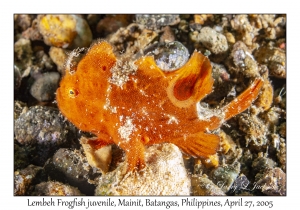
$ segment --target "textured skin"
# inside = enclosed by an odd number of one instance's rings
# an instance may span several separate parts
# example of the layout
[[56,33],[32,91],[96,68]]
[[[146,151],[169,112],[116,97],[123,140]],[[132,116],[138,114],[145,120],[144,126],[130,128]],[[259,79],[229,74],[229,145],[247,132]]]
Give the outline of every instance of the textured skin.
[[81,130],[88,131],[98,136],[97,140],[89,141],[90,145],[97,149],[105,145],[115,143],[126,152],[128,164],[128,172],[136,168],[140,169],[145,166],[144,157],[144,145],[148,145],[166,142],[174,143],[184,152],[193,156],[205,158],[216,153],[219,146],[219,136],[207,132],[218,128],[226,120],[247,109],[257,96],[263,83],[262,79],[256,79],[253,84],[236,99],[222,109],[223,116],[217,115],[201,120],[198,115],[196,105],[199,101],[212,91],[213,81],[211,73],[212,69],[209,60],[203,55],[195,51],[188,62],[178,70],[171,72],[164,72],[157,67],[152,57],[144,57],[135,62],[137,71],[129,76],[129,80],[120,87],[109,82],[112,76],[111,69],[116,64],[116,58],[108,42],[102,41],[92,46],[87,54],[79,63],[74,74],[67,72],[61,82],[60,87],[57,91],[57,99],[58,105],[63,115]]

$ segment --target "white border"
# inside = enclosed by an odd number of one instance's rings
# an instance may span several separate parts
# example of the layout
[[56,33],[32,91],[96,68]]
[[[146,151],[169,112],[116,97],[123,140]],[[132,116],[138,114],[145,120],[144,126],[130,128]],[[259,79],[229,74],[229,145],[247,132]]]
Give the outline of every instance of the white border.
[[[1,25],[1,80],[0,91],[2,98],[1,103],[1,132],[5,134],[1,136],[1,159],[0,157],[1,175],[0,204],[2,209],[31,209],[34,207],[27,207],[27,199],[30,197],[14,197],[13,194],[13,13],[80,13],[85,14],[94,13],[111,14],[122,13],[176,13],[180,14],[185,13],[189,14],[202,13],[225,13],[229,14],[242,13],[287,13],[287,69],[287,92],[288,103],[287,116],[287,158],[288,162],[287,171],[287,197],[244,197],[242,198],[254,200],[274,200],[275,206],[271,209],[282,209],[284,208],[299,209],[299,195],[297,191],[300,187],[298,178],[300,170],[298,158],[299,150],[298,123],[299,111],[299,78],[300,66],[297,62],[299,61],[299,31],[299,20],[298,5],[292,1],[259,0],[245,1],[239,0],[229,1],[219,0],[203,1],[199,0],[187,1],[165,1],[161,0],[141,1],[118,0],[110,1],[64,1],[60,0],[42,1],[25,0],[21,1],[0,1],[1,17],[0,21]],[[224,202],[229,198],[233,201],[239,197],[219,197],[214,198],[208,197],[197,197],[200,199],[221,200]],[[165,199],[171,199],[180,200],[182,197],[166,197]],[[85,197],[88,199],[98,200],[94,197]],[[103,207],[99,207],[96,209],[108,209]],[[84,209],[79,207],[75,209]]]

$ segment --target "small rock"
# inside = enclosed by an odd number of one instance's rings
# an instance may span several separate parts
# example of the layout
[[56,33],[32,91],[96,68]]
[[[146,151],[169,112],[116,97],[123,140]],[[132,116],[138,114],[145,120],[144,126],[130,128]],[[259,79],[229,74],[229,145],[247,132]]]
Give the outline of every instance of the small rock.
[[92,40],[92,33],[85,19],[81,18],[80,16],[74,15],[38,15],[38,25],[39,31],[43,36],[44,41],[46,45],[64,48],[74,49],[78,47],[87,47],[91,44]]
[[93,168],[89,166],[86,159],[82,153],[78,150],[73,150],[64,148],[60,148],[54,155],[51,161],[46,164],[45,168],[48,173],[52,179],[63,182],[67,182],[73,186],[78,187],[79,190],[87,195],[93,195],[95,188],[96,187],[89,182],[101,175],[98,173],[94,173]]
[[205,175],[202,176],[192,176],[191,179],[192,192],[191,192],[193,196],[222,196],[227,195],[216,185]]
[[55,92],[58,87],[60,78],[60,74],[56,72],[47,72],[43,74],[38,78],[37,78],[31,87],[30,92],[32,96],[36,99],[41,102],[51,101],[54,100],[55,96]]
[[75,136],[75,129],[69,122],[65,121],[64,117],[60,115],[58,109],[50,107],[42,106],[34,106],[29,108],[28,112],[21,114],[18,119],[15,120],[14,131],[16,140],[22,145],[31,146],[35,152],[32,152],[32,156],[31,161],[32,161],[39,165],[43,165],[44,163],[49,157],[52,154],[61,146],[65,145],[69,141]]
[[215,168],[219,166],[219,158],[218,154],[213,154],[215,155],[210,155],[209,157],[202,160],[202,164],[207,168]]
[[231,55],[233,59],[233,62],[236,67],[245,67],[245,60],[246,56],[250,54],[251,56],[251,52],[250,51],[244,43],[240,41],[238,41],[233,45],[233,49],[232,50]]
[[112,146],[110,145],[99,148],[101,149],[96,150],[89,145],[91,144],[88,144],[88,139],[84,137],[81,137],[80,142],[84,150],[88,163],[93,167],[100,169],[102,173],[107,173],[110,167],[110,165],[112,158]]
[[257,181],[256,186],[257,188],[261,189],[262,192],[267,195],[274,196],[285,196],[286,194],[286,175],[281,169],[276,167],[277,168],[271,168],[266,170],[262,176],[262,178]]
[[213,20],[214,18],[215,17],[211,14],[195,14],[194,17],[194,22],[197,24],[203,25],[207,20]]
[[261,47],[256,51],[254,55],[257,60],[258,63],[262,64],[266,64],[269,70],[270,75],[275,76],[279,78],[286,78],[286,52],[283,50],[279,48],[267,45]]
[[158,37],[158,33],[154,31],[147,29],[146,29],[141,25],[134,23],[132,23],[125,28],[121,28],[115,33],[114,33],[109,37],[108,38],[108,42],[115,46],[114,48],[114,52],[117,56],[119,55],[123,58],[127,59],[127,61],[131,61],[139,58],[145,54],[145,52],[144,52],[149,45]]
[[126,162],[119,165],[119,167],[114,171],[103,175],[95,191],[95,195],[161,195],[190,195],[190,180],[185,169],[181,152],[175,145],[167,143],[165,144],[158,144],[148,147],[145,152],[145,156],[146,166],[143,170],[126,173]]
[[133,18],[133,15],[127,14],[120,14],[116,15],[108,15],[99,21],[97,25],[96,30],[101,36],[105,37],[110,34],[116,32],[119,28],[124,27],[125,27],[131,23]]
[[153,42],[158,36],[158,34],[154,31],[149,30],[147,29],[143,29],[135,42],[134,47],[136,47],[135,51],[140,50],[145,50],[145,48],[149,46],[149,44]]
[[63,76],[65,72],[65,65],[68,57],[67,53],[65,49],[55,47],[51,47],[49,51],[49,53],[50,57],[57,66],[57,69]]
[[[236,144],[229,135],[228,135],[222,130],[221,129],[219,134],[220,138],[220,152],[221,150],[222,154],[226,154],[230,151],[232,151],[235,155],[237,146]],[[227,159],[230,159],[228,156]]]
[[253,155],[250,151],[249,149],[244,149],[246,150],[242,151],[242,155],[240,159],[239,160],[241,164],[241,173],[242,173],[248,176],[249,174],[252,170],[251,165],[253,161]]
[[231,81],[230,75],[224,65],[211,62],[212,68],[212,76],[214,80],[214,91],[211,93],[206,97],[207,101],[213,102],[215,104],[216,102],[219,106],[219,102],[223,100],[224,99],[231,101],[232,99],[236,97],[236,93],[235,89],[233,85],[230,81]]
[[69,185],[58,182],[49,181],[47,182],[43,182],[35,186],[35,189],[33,193],[31,194],[34,196],[82,196],[83,194],[76,188]]
[[278,131],[280,135],[284,138],[286,137],[286,122],[283,122],[283,124],[282,122],[278,128],[279,131]]
[[30,164],[29,154],[31,149],[25,146],[21,146],[16,142],[14,142],[14,170],[20,169],[24,168]]
[[252,55],[251,51],[248,48],[243,42],[239,41],[233,45],[233,48],[230,56],[233,60],[233,64],[238,68],[230,68],[230,70],[234,73],[241,74],[245,76],[246,77],[254,78],[260,76],[259,71],[259,69],[257,63]]
[[227,51],[228,49],[228,45],[226,37],[222,34],[209,27],[205,27],[201,29],[199,34],[198,35],[198,41],[202,43],[205,47],[213,53],[216,54],[221,54]]
[[[189,26],[190,27],[189,23],[185,20],[180,20],[179,25],[178,23],[178,28],[181,33],[183,32],[184,33],[188,33],[190,30]],[[196,25],[199,26],[199,25],[200,24]],[[199,28],[201,28],[200,26]]]
[[[286,21],[286,17],[281,16],[283,15],[267,14],[252,14],[248,16],[250,17],[249,18],[250,23],[257,31],[258,29],[261,35],[265,39],[275,39],[280,37],[285,36]],[[282,17],[277,17],[280,16]]]
[[258,31],[260,30],[251,25],[249,21],[248,16],[249,15],[236,15],[231,19],[230,24],[231,22],[231,26],[237,33],[237,40],[241,40],[242,41],[248,46],[252,46],[253,42],[253,38],[258,35]]
[[42,167],[35,166],[33,165],[29,165],[27,168],[20,170],[14,172],[14,195],[17,196],[28,195],[28,193],[27,192],[34,180],[36,176],[42,169]]
[[160,40],[161,43],[165,42],[166,43],[170,42],[174,42],[176,38],[175,35],[175,34],[171,27],[170,26],[166,26],[163,30],[163,34],[161,35]]
[[247,177],[243,174],[240,174],[238,178],[236,179],[231,187],[230,193],[231,192],[233,192],[235,194],[240,194],[241,192],[249,190],[249,189],[248,185],[249,187],[250,182]]
[[32,19],[32,15],[26,14],[17,14],[14,16],[15,22],[15,24],[22,29],[22,31],[26,30],[27,29],[31,26]]
[[36,19],[35,18],[32,22],[31,28],[30,26],[27,30],[26,30],[22,32],[22,37],[27,38],[25,39],[29,39],[33,41],[38,40],[43,40],[43,36],[42,35],[39,31],[38,26],[38,20]]
[[264,83],[260,91],[261,91],[258,97],[255,102],[255,104],[256,106],[261,108],[266,111],[266,110],[270,109],[271,106],[273,102],[273,88],[271,84],[271,83],[267,77],[265,80],[264,78]]
[[264,173],[265,170],[270,168],[274,168],[276,165],[276,164],[272,159],[265,157],[264,157],[262,153],[259,153],[259,156],[255,159],[254,160],[252,164],[253,172],[255,175],[256,173],[260,174]]
[[39,71],[52,70],[54,66],[54,64],[51,58],[46,54],[44,50],[40,50],[35,53],[35,55],[34,64],[40,69],[42,69]]
[[282,138],[280,138],[279,149],[276,155],[277,155],[277,157],[279,160],[281,167],[285,172],[286,170],[286,163],[287,165],[286,160],[286,140]]
[[150,15],[138,14],[134,17],[136,17],[136,22],[139,24],[144,25],[149,29],[159,29],[164,26],[170,25],[174,25],[179,23],[180,21],[179,15],[164,14],[154,15]]
[[225,35],[228,42],[228,43],[233,44],[236,42],[235,38],[233,34],[229,32],[228,32],[223,35]]
[[30,67],[32,64],[32,60],[33,52],[31,46],[31,41],[27,39],[21,38],[14,44],[15,60],[15,65],[19,68],[21,76],[23,77],[23,73],[25,72],[26,68]]
[[252,146],[258,147],[258,148],[267,144],[268,140],[267,138],[268,128],[267,124],[263,121],[257,116],[255,115],[251,115],[244,113],[238,116],[239,129],[245,133],[246,135],[245,137],[246,141],[246,145],[247,147],[250,142]]
[[278,126],[281,118],[281,113],[282,115],[283,110],[277,107],[271,107],[270,109],[262,114],[262,119],[263,117],[265,121],[268,125],[269,123],[269,126],[275,130]]
[[16,120],[21,114],[26,112],[28,111],[28,107],[27,107],[26,103],[19,101],[14,101],[14,120]]
[[88,23],[90,26],[95,25],[97,24],[100,19],[102,15],[98,14],[88,14],[86,18]]
[[240,163],[236,162],[234,164],[225,166],[220,166],[212,171],[211,174],[212,180],[224,193],[228,192],[239,174],[240,170]]

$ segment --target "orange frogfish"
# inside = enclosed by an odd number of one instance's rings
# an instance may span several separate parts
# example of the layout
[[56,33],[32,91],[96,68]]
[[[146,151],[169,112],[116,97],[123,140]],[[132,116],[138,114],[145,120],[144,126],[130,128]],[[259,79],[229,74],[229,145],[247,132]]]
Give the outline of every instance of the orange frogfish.
[[157,66],[153,57],[147,56],[141,58],[133,63],[128,63],[122,66],[115,56],[111,45],[105,41],[101,41],[92,46],[74,69],[67,68],[66,73],[61,82],[56,94],[58,106],[64,116],[81,130],[93,133],[97,136],[97,140],[88,140],[91,146],[97,149],[110,144],[116,144],[126,152],[128,171],[145,167],[144,155],[145,145],[149,145],[167,142],[177,145],[183,152],[195,157],[207,158],[217,152],[220,140],[219,136],[209,132],[220,127],[223,122],[247,109],[257,97],[263,82],[260,78],[255,79],[252,85],[234,100],[222,108],[218,112],[213,110],[203,114],[199,101],[212,91],[213,86],[212,69],[209,59],[200,53],[195,51],[187,63],[177,70],[170,72],[164,72]]

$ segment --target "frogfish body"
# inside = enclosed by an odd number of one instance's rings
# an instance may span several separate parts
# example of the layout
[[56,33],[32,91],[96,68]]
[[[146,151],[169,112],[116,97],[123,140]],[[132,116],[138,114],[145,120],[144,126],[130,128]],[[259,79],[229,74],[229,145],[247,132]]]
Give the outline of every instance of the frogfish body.
[[256,79],[251,86],[233,101],[221,109],[222,114],[212,114],[205,118],[199,117],[198,111],[199,101],[213,90],[212,68],[209,59],[195,50],[188,62],[180,68],[171,72],[164,72],[156,64],[153,57],[147,56],[139,59],[124,70],[119,64],[113,52],[112,46],[104,40],[93,45],[74,70],[74,72],[68,69],[60,84],[56,94],[58,106],[64,116],[82,131],[87,131],[96,135],[98,139],[89,141],[90,145],[96,149],[111,144],[116,144],[126,152],[128,167],[128,171],[145,167],[144,156],[144,146],[154,144],[166,142],[176,144],[183,152],[192,156],[205,158],[216,153],[219,147],[219,136],[209,132],[220,127],[223,122],[247,109],[256,98],[263,83],[262,79]]

